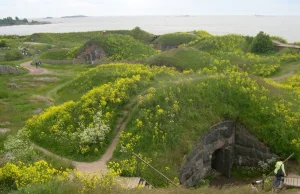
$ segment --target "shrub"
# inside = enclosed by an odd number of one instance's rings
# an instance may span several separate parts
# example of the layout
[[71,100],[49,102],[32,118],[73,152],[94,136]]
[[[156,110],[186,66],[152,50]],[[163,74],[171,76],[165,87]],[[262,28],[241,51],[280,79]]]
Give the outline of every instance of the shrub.
[[10,185],[12,189],[13,188],[21,188],[27,185],[34,183],[44,183],[49,182],[49,181],[54,179],[54,175],[55,175],[61,179],[66,179],[68,174],[68,173],[56,170],[57,169],[52,168],[52,166],[45,161],[42,160],[34,163],[30,165],[25,165],[24,163],[20,162],[16,164],[8,163],[7,163],[1,168],[0,169],[0,185]]
[[137,40],[138,40],[144,43],[150,43],[153,37],[153,35],[147,32],[142,30],[138,27],[136,27],[132,30],[131,30],[129,35],[130,35]]
[[17,50],[17,49],[13,49],[11,50],[7,52],[6,52],[5,56],[5,60],[8,61],[12,61],[19,60],[23,58],[23,56],[20,51]]
[[272,41],[269,35],[268,35],[261,31],[257,35],[253,40],[250,46],[250,48],[251,52],[256,53],[266,53],[270,52],[274,50],[274,46]]
[[5,40],[1,40],[0,43],[0,47],[6,47],[7,45],[6,41]]

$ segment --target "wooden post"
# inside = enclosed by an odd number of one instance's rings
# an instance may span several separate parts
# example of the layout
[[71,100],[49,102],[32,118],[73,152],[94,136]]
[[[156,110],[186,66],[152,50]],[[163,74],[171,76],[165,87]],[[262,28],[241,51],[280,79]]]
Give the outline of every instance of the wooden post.
[[134,156],[136,157],[136,176],[139,177],[140,176],[139,169],[139,162],[138,157]]

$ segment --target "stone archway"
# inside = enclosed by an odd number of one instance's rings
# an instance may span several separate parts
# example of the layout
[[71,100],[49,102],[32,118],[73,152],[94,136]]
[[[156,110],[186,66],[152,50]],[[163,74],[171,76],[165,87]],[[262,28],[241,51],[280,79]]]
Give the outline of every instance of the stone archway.
[[102,47],[101,47],[96,44],[90,43],[92,44],[89,44],[82,49],[80,53],[77,57],[77,59],[78,59],[85,62],[86,63],[92,63],[92,61],[102,60],[103,59],[107,57],[107,55]]
[[180,182],[186,186],[191,187],[195,186],[201,179],[210,174],[212,168],[215,169],[230,178],[231,169],[234,164],[248,166],[257,166],[258,162],[278,156],[271,153],[269,149],[255,137],[249,133],[243,125],[237,124],[234,122],[229,121],[227,122],[223,122],[213,126],[207,133],[200,137],[192,151],[188,155],[185,162],[179,170],[179,174]]

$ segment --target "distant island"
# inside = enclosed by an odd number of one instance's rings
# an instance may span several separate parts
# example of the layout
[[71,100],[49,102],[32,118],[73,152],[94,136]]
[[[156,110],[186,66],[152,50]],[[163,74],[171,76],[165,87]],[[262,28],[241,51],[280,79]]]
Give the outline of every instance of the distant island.
[[45,17],[47,18],[43,18],[46,19],[53,19],[53,17]]
[[89,16],[79,15],[76,15],[72,16],[64,16],[60,18],[76,18],[87,17]]
[[5,26],[22,25],[38,25],[47,24],[51,24],[50,22],[40,21],[36,21],[32,20],[30,23],[25,17],[24,19],[20,19],[17,17],[16,16],[14,20],[12,17],[8,17],[6,18],[0,19],[0,28],[1,26]]

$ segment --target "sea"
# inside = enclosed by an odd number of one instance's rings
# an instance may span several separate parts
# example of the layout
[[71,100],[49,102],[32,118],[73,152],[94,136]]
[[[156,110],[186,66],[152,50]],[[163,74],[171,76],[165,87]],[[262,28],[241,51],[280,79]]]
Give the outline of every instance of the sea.
[[263,31],[269,34],[283,37],[290,42],[300,41],[300,16],[266,16],[262,15],[244,16],[224,16],[220,15],[216,16],[211,15],[207,16],[203,15],[199,16],[187,15],[182,15],[180,16],[109,16],[93,17],[71,18],[60,18],[44,19],[34,18],[34,20],[51,22],[53,24],[39,25],[25,25],[0,27],[0,35],[9,35],[13,34],[20,35],[28,35],[41,32],[50,32],[54,33],[67,32],[99,31],[100,30],[130,30],[137,26],[144,30],[157,35],[174,32],[183,32],[197,30],[204,30],[215,35],[221,35],[233,33],[236,34],[255,36],[259,31]]

